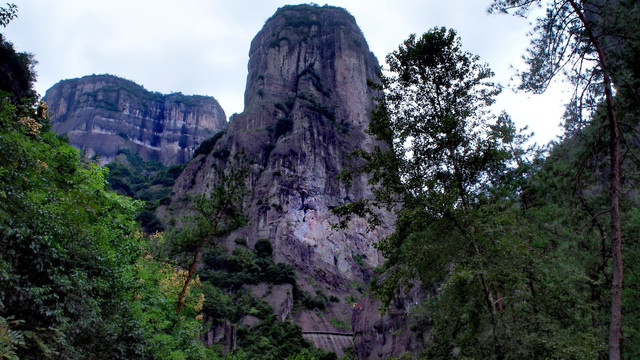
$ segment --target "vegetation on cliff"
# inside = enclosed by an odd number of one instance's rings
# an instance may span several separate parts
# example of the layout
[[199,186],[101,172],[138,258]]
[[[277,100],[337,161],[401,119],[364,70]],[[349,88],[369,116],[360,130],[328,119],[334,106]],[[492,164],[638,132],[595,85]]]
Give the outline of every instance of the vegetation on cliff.
[[[589,109],[569,105],[565,136],[545,150],[526,148],[527,135],[516,130],[508,114],[495,115],[489,110],[500,88],[491,81],[492,71],[464,49],[454,31],[436,27],[421,36],[412,35],[386,58],[390,68],[373,86],[380,96],[368,130],[380,141],[373,151],[355,151],[363,161],[353,172],[342,172],[344,181],[360,172],[368,174],[375,198],[350,202],[333,210],[347,221],[355,215],[367,218],[372,226],[380,224],[375,208],[384,208],[397,214],[396,230],[377,245],[387,259],[371,286],[386,308],[401,303],[402,290],[421,285],[426,296],[407,307],[406,321],[413,334],[424,339],[423,358],[520,358],[587,359],[611,357],[636,358],[640,357],[640,269],[635,265],[640,261],[639,160],[638,42],[635,22],[615,51],[598,53],[612,60],[606,69],[601,58],[588,77],[613,84],[612,100],[620,128],[611,127],[611,103],[602,103],[603,86],[594,86]],[[0,37],[0,359],[335,359],[336,355],[312,348],[294,323],[278,320],[282,314],[251,290],[261,284],[269,291],[276,286],[290,288],[291,311],[321,312],[343,299],[301,291],[294,266],[276,261],[270,239],[235,238],[230,250],[221,245],[224,237],[247,223],[244,194],[249,166],[230,166],[216,176],[205,194],[181,199],[194,205],[192,215],[173,220],[165,234],[155,216],[156,207],[170,203],[170,192],[183,166],[166,168],[124,151],[106,168],[86,159],[50,130],[46,104],[39,102],[33,88],[33,56],[16,52],[4,37]],[[608,192],[612,153],[611,132],[620,131],[619,215],[625,274],[614,272],[615,245],[610,208],[614,192]],[[544,62],[545,48],[559,37],[534,42],[530,72],[523,79],[540,88],[559,68]],[[295,131],[291,105],[279,104],[271,129],[263,129],[271,141],[281,143]],[[322,7],[303,5],[307,17],[294,18],[283,8],[285,26],[308,36]],[[224,132],[202,143],[194,155],[233,163],[233,154],[217,145]],[[616,17],[640,14],[637,3],[620,0],[601,8]],[[620,325],[611,326],[611,287],[615,306],[618,277],[623,276]],[[227,326],[234,341],[206,346],[202,339]],[[574,49],[587,55],[597,50],[584,40],[585,29],[571,27],[570,37],[582,39]],[[335,110],[298,95],[320,117],[335,121]],[[559,10],[578,25],[571,12],[600,2],[567,1]],[[496,8],[505,11],[537,1],[496,1]],[[15,17],[15,7],[0,8],[0,27]],[[335,328],[350,329],[350,324],[332,318]],[[352,258],[363,271],[367,266],[360,254]],[[301,193],[301,206],[305,212],[313,210]],[[603,80],[608,70],[613,80]],[[587,80],[577,74],[577,83]]]
[[126,150],[121,150],[114,160],[105,166],[109,169],[106,179],[109,189],[121,195],[144,201],[144,205],[137,213],[135,218],[146,233],[151,234],[157,231],[163,231],[164,227],[154,213],[159,206],[169,204],[171,190],[177,178],[183,170],[185,165],[175,165],[167,167],[156,161],[144,161],[138,155]]

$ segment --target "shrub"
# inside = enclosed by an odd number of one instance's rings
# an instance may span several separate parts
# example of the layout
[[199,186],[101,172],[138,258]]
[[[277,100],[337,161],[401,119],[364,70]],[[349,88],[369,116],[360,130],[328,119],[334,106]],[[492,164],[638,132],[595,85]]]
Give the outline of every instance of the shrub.
[[237,332],[238,346],[244,350],[247,354],[247,358],[257,360],[266,359],[284,359],[297,353],[304,349],[310,349],[311,345],[303,338],[300,328],[296,325],[288,322],[282,322],[278,321],[275,314],[273,314],[255,326],[250,328],[238,328]]
[[263,238],[263,239],[258,240],[254,246],[255,255],[261,258],[268,257],[270,258],[272,256],[273,250],[271,243],[268,239]]
[[321,293],[316,293],[316,296],[312,296],[309,292],[302,290],[304,291],[300,291],[294,292],[294,300],[303,306],[302,307],[308,310],[315,310],[313,309],[326,310],[326,297]]
[[220,131],[215,134],[211,137],[203,141],[195,151],[193,157],[195,157],[200,154],[204,154],[205,155],[210,153],[213,149],[219,139],[223,136],[225,132],[224,131]]
[[226,149],[218,149],[220,150],[215,150],[212,152],[212,156],[219,159],[224,159],[228,158],[230,154],[228,150]]
[[276,139],[292,131],[293,129],[293,122],[291,119],[287,118],[279,118],[276,122],[274,135]]
[[275,266],[275,276],[272,283],[280,284],[284,283],[295,284],[296,280],[296,276],[295,269],[292,265],[284,263],[277,263]]

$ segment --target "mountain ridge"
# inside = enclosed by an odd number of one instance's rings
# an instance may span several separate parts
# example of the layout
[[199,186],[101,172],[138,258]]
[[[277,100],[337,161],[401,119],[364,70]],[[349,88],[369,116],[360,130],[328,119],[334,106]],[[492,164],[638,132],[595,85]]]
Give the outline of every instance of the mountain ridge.
[[166,166],[184,163],[190,159],[199,144],[217,132],[226,128],[226,116],[217,101],[212,97],[197,95],[186,96],[181,93],[164,94],[150,91],[132,81],[108,74],[85,76],[81,78],[62,80],[48,90],[43,99],[48,104],[52,128],[57,133],[67,135],[71,145],[84,151],[89,158],[97,154],[103,164],[110,161],[122,150],[127,149],[137,154],[146,161],[158,161]]

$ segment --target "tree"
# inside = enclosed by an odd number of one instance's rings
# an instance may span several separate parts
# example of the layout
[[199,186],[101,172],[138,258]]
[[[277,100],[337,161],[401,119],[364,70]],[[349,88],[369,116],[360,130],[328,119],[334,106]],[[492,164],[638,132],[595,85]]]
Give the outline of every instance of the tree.
[[42,358],[91,358],[108,351],[112,358],[135,358],[143,346],[129,304],[125,301],[134,283],[131,273],[136,260],[140,255],[142,242],[134,235],[137,228],[133,217],[139,204],[105,190],[106,170],[94,164],[82,164],[79,153],[50,132],[43,131],[46,121],[37,105],[14,106],[6,97],[0,101],[0,147],[2,154],[0,161],[0,293],[0,318],[9,319],[10,330],[21,334],[21,344],[16,352],[21,359]]
[[[376,222],[373,206],[383,206],[395,212],[397,217],[395,233],[380,241],[379,248],[388,260],[385,273],[373,288],[386,307],[396,298],[399,289],[409,287],[418,279],[430,291],[431,299],[423,299],[429,318],[422,321],[432,327],[428,354],[435,357],[449,357],[453,351],[459,351],[461,357],[482,358],[528,355],[526,351],[535,348],[536,338],[524,347],[511,340],[535,327],[518,305],[532,313],[533,295],[529,285],[541,266],[530,244],[529,228],[517,225],[520,218],[519,192],[528,166],[521,144],[526,139],[516,131],[507,114],[496,117],[488,109],[501,89],[490,81],[492,73],[487,66],[479,63],[478,57],[463,51],[454,31],[436,27],[420,37],[412,36],[386,58],[389,68],[378,87],[384,94],[373,114],[369,131],[386,144],[371,152],[356,152],[365,160],[358,170],[370,173],[375,199],[348,204],[337,209],[336,213],[364,215]],[[554,343],[538,353],[553,355]]]
[[[608,157],[607,139],[602,137],[602,129],[606,128],[607,116],[603,108],[580,133],[552,146],[547,157],[528,188],[527,196],[531,205],[528,212],[538,212],[535,223],[542,225],[546,223],[548,237],[551,241],[549,250],[574,268],[574,274],[581,274],[578,280],[583,285],[578,285],[574,290],[590,308],[592,321],[584,327],[596,330],[600,358],[605,358],[608,353],[606,340],[610,322],[611,261],[609,243],[609,219],[607,215],[609,200],[607,191]],[[623,168],[621,194],[628,194],[622,196],[621,206],[622,234],[624,239],[628,239],[625,245],[624,259],[627,264],[636,264],[639,250],[634,230],[638,228],[637,210],[639,206],[638,198],[627,197],[636,191],[638,182],[638,161],[633,161],[633,153],[639,150],[637,143],[630,143],[631,148],[622,147]],[[623,292],[623,330],[625,337],[622,358],[636,358],[640,354],[638,326],[639,322],[638,293],[640,286],[637,266],[626,266],[624,276],[625,284]],[[633,129],[623,128],[620,135],[637,139]],[[544,216],[544,212],[553,216]]]
[[[36,78],[36,74],[34,68],[37,62],[34,59],[33,55],[28,53],[17,53],[14,49],[12,43],[6,40],[2,34],[0,34],[0,91],[6,92],[10,97],[13,103],[18,105],[21,100],[25,98],[36,98],[36,92],[32,89]],[[7,7],[0,7],[0,26],[5,27],[9,24],[9,22],[16,18],[18,10],[16,5],[11,3],[6,3]]]
[[611,287],[611,317],[609,335],[609,359],[621,359],[622,287],[623,277],[620,205],[620,126],[614,98],[614,83],[619,89],[626,86],[625,69],[621,67],[631,41],[637,42],[638,28],[638,2],[619,0],[495,0],[489,11],[511,13],[521,16],[527,16],[533,7],[545,7],[546,16],[538,19],[534,31],[536,35],[526,56],[528,70],[521,73],[521,89],[542,93],[557,74],[564,73],[575,86],[573,99],[568,108],[574,116],[567,123],[568,132],[579,131],[585,124],[584,114],[589,114],[604,100],[608,120],[609,144],[609,189],[610,243],[612,255],[613,277]]
[[[459,40],[453,30],[435,28],[418,39],[413,34],[395,51],[386,57],[393,75],[389,77],[380,74],[381,84],[371,84],[375,89],[384,90],[384,97],[377,99],[380,103],[372,113],[370,132],[385,143],[386,147],[376,147],[374,152],[357,151],[356,155],[363,157],[366,163],[357,170],[373,174],[372,183],[379,184],[382,191],[377,191],[375,202],[362,200],[342,206],[334,211],[348,221],[351,215],[366,216],[372,225],[377,225],[379,221],[370,207],[400,203],[408,204],[415,198],[431,208],[434,215],[443,211],[437,205],[444,201],[449,206],[470,205],[473,191],[481,192],[478,181],[488,175],[487,169],[497,143],[495,138],[482,137],[490,132],[487,122],[488,109],[501,89],[488,80],[493,74],[487,65],[478,64],[478,57],[461,50]],[[349,173],[340,174],[344,180],[349,181]],[[427,201],[429,196],[435,201]]]
[[399,291],[420,283],[428,295],[408,311],[411,330],[429,335],[425,354],[428,358],[449,358],[454,354],[461,358],[596,358],[601,352],[599,327],[593,326],[593,309],[580,260],[566,258],[567,251],[559,247],[558,239],[577,239],[566,224],[566,209],[549,202],[535,190],[541,181],[536,179],[542,158],[524,147],[528,137],[517,131],[508,115],[493,116],[488,110],[499,88],[490,82],[491,70],[478,63],[478,57],[462,51],[454,32],[443,29],[434,29],[420,37],[412,36],[387,58],[389,68],[377,86],[384,94],[373,113],[369,131],[384,143],[371,152],[357,151],[363,161],[356,169],[370,174],[375,198],[346,204],[335,210],[347,221],[351,215],[365,216],[376,226],[376,207],[385,207],[396,214],[395,231],[377,245],[387,260],[384,273],[371,287],[386,307],[399,298]]
[[396,51],[386,58],[392,72],[398,75],[382,78],[386,93],[386,115],[388,120],[378,119],[373,121],[388,121],[394,136],[392,147],[395,155],[401,159],[399,170],[405,187],[411,194],[438,197],[447,196],[451,206],[469,207],[475,194],[481,193],[480,180],[490,176],[488,164],[496,160],[498,145],[495,138],[487,137],[491,130],[488,126],[488,107],[494,102],[494,98],[501,90],[488,80],[493,74],[487,66],[478,63],[478,57],[461,50],[459,41],[454,31],[440,28],[427,33],[418,39],[413,35]]
[[0,26],[5,27],[9,24],[10,21],[17,17],[17,7],[16,5],[11,3],[7,3],[7,7],[0,7]]
[[13,44],[5,39],[4,35],[0,34],[0,90],[7,94],[13,104],[18,105],[24,99],[35,99],[36,93],[33,89],[33,85],[36,80],[34,67],[37,62],[34,59],[32,54],[26,53],[18,53],[13,49]]
[[190,283],[185,296],[185,304],[180,315],[176,314],[175,307],[175,296],[182,288],[187,275],[186,271],[153,256],[158,247],[167,246],[162,233],[155,233],[149,237],[147,251],[145,256],[139,258],[135,268],[135,277],[137,284],[134,295],[131,300],[135,316],[140,325],[145,341],[145,355],[154,359],[219,359],[216,349],[208,348],[200,339],[204,317],[202,313],[205,300],[201,283],[197,277]]
[[213,183],[209,184],[209,193],[198,195],[194,200],[193,213],[188,219],[188,223],[184,228],[173,234],[174,240],[180,249],[180,253],[188,252],[193,253],[186,279],[177,301],[176,313],[180,314],[185,294],[192,278],[203,248],[223,236],[247,223],[247,219],[243,211],[243,204],[245,200],[246,190],[244,183],[247,172],[243,153],[237,159],[235,166],[228,166],[226,172],[219,171]]
[[[435,28],[418,39],[414,34],[386,58],[392,75],[382,76],[380,89],[385,90],[384,97],[373,114],[370,131],[389,146],[386,150],[379,147],[372,153],[359,153],[367,161],[361,170],[373,173],[373,180],[381,185],[376,191],[377,204],[402,203],[403,211],[420,211],[410,217],[409,222],[417,217],[440,219],[451,216],[459,210],[470,210],[484,197],[490,196],[490,184],[504,174],[506,161],[509,155],[501,144],[499,126],[491,127],[489,121],[495,119],[487,113],[500,89],[488,80],[493,75],[487,66],[478,63],[478,57],[461,50],[459,40],[453,30]],[[390,255],[396,245],[383,241],[383,247]],[[505,117],[502,124],[509,126]]]

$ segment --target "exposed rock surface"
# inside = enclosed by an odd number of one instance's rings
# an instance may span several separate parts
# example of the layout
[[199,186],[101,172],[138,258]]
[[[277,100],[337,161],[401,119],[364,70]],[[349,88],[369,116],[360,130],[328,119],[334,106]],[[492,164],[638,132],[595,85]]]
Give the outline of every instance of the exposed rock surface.
[[279,284],[270,286],[266,283],[262,283],[257,285],[246,286],[256,298],[263,300],[272,307],[279,320],[284,321],[289,317],[293,308],[293,286],[290,284]]
[[[224,352],[228,352],[232,351],[235,347],[235,329],[233,325],[229,322],[223,322],[215,325],[208,329],[203,335],[201,339],[205,345],[209,346],[213,346],[215,344],[219,344]],[[206,321],[208,322],[211,320],[207,318]]]
[[401,357],[405,353],[417,358],[425,342],[425,333],[414,333],[409,326],[412,307],[427,298],[420,287],[415,287],[409,294],[405,294],[392,303],[386,314],[381,315],[379,310],[381,306],[380,301],[369,297],[364,298],[354,308],[352,320],[352,325],[354,337],[354,347],[357,359],[386,359],[391,356]]
[[312,343],[315,347],[334,352],[337,357],[343,357],[345,354],[345,349],[353,348],[354,347],[352,334],[345,334],[337,332],[333,333],[329,332],[325,333],[308,333],[303,333],[303,338]]
[[209,153],[197,155],[182,173],[173,190],[172,205],[158,212],[167,219],[174,218],[187,206],[185,195],[202,193],[215,177],[217,170],[233,166],[235,155],[244,151],[252,164],[248,184],[251,192],[246,209],[252,222],[228,238],[227,245],[232,248],[234,237],[247,237],[252,243],[264,237],[270,240],[274,249],[274,261],[290,263],[297,269],[299,286],[313,296],[321,294],[328,298],[326,310],[305,310],[293,312],[290,319],[301,326],[303,331],[343,331],[341,324],[351,325],[352,305],[370,280],[371,270],[383,260],[373,244],[390,231],[388,224],[370,233],[364,220],[354,220],[346,231],[335,230],[330,226],[338,220],[329,210],[342,203],[372,196],[366,176],[355,176],[349,187],[335,178],[350,163],[349,154],[356,149],[372,149],[377,142],[366,132],[374,104],[374,92],[367,86],[367,79],[376,79],[378,65],[353,17],[341,8],[302,5],[281,7],[266,23],[251,43],[244,112],[232,117],[225,134],[218,140]]
[[202,96],[185,96],[179,93],[167,95],[148,91],[141,86],[127,80],[109,75],[92,75],[77,79],[63,80],[47,91],[44,100],[48,104],[51,115],[52,130],[60,134],[66,134],[71,145],[84,151],[88,157],[98,154],[102,163],[108,162],[122,149],[127,149],[139,155],[142,159],[159,161],[165,165],[172,165],[190,161],[194,151],[200,143],[226,127],[226,116],[215,98]]

